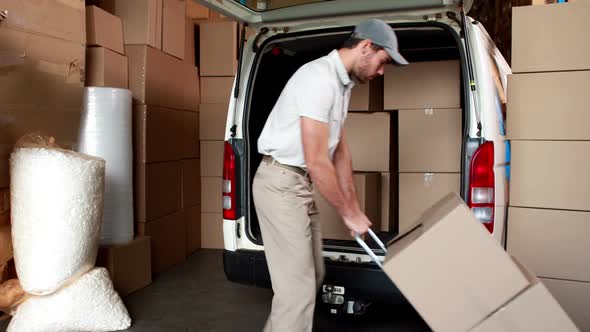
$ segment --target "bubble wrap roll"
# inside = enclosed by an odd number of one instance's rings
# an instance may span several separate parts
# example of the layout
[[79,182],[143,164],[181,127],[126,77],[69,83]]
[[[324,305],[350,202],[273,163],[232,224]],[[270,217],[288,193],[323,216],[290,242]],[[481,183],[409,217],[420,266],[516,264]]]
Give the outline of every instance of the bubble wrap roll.
[[66,332],[89,331],[112,331],[125,330],[132,324],[128,312],[119,296],[114,290],[107,270],[103,268],[95,268],[69,285],[55,293],[47,296],[29,298],[19,306],[7,329],[8,332]]
[[18,276],[25,291],[31,294],[42,295],[51,294],[61,287],[70,279],[81,275],[94,267],[99,242],[100,224],[102,219],[105,163],[102,159],[56,148],[27,148],[16,148],[10,157],[11,192],[12,236],[15,262]]

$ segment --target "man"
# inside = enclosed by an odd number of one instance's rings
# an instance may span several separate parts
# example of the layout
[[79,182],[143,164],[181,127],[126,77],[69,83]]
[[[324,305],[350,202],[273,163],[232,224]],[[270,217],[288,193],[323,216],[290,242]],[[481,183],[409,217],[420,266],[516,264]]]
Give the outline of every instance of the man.
[[319,218],[313,201],[312,184],[336,208],[352,235],[365,233],[372,224],[360,209],[354,184],[351,157],[346,141],[343,126],[346,117],[353,80],[359,83],[365,83],[383,74],[385,65],[393,61],[401,66],[409,63],[399,54],[395,32],[386,23],[374,19],[360,23],[342,48],[303,66],[290,78],[275,105],[258,140],[258,151],[265,156],[255,175],[253,186],[253,197],[259,221],[274,293],[271,312],[265,327],[265,331],[295,332],[312,330],[316,293],[323,280],[325,269],[322,254],[322,240]]

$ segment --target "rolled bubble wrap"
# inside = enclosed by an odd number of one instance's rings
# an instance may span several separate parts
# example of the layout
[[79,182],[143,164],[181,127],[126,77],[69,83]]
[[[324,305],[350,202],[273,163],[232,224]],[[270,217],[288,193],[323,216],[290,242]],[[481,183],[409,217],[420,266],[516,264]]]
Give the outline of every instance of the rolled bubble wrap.
[[38,297],[34,296],[29,298],[19,306],[7,329],[8,332],[66,332],[89,331],[115,331],[127,329],[131,324],[131,319],[119,295],[115,292],[107,270],[103,268],[95,268],[59,291],[51,295]]
[[54,147],[17,147],[10,156],[12,233],[14,256],[17,273],[23,288],[28,294],[45,295],[53,293],[70,280],[87,272],[94,267],[98,248],[103,206],[105,163],[102,159]]

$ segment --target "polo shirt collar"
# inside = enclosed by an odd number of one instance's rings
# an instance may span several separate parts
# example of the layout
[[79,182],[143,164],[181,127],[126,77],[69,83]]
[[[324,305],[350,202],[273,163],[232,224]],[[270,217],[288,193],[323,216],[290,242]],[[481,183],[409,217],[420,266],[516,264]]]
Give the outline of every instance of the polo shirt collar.
[[330,58],[334,64],[339,78],[341,82],[344,86],[348,86],[352,82],[339,54],[338,50],[333,50],[329,55]]

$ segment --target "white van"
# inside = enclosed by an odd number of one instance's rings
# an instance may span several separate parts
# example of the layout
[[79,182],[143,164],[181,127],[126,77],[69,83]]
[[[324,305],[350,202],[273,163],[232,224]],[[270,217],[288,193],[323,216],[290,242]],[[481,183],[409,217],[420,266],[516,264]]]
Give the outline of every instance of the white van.
[[[396,30],[402,55],[411,62],[446,60],[458,60],[460,65],[462,125],[461,168],[460,194],[497,241],[504,245],[506,217],[509,154],[504,135],[504,118],[503,105],[506,77],[510,68],[489,37],[482,25],[465,15],[473,1],[441,0],[247,0],[194,0],[256,30],[257,34],[246,41],[242,33],[238,69],[229,106],[225,137],[223,180],[223,220],[225,273],[230,281],[266,287],[271,284],[265,259],[263,245],[251,191],[252,180],[262,157],[257,151],[257,140],[266,120],[286,82],[300,66],[339,47],[350,34],[356,24],[368,18],[378,18],[390,24]],[[363,309],[360,303],[378,301],[391,302],[402,297],[397,289],[352,239],[348,241],[323,240],[327,272],[322,298],[324,302],[341,305],[344,312],[355,313]],[[383,242],[390,241],[397,233],[393,231],[378,233]],[[383,260],[384,253],[373,243],[374,252]]]

